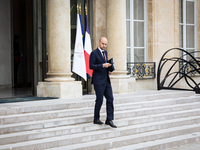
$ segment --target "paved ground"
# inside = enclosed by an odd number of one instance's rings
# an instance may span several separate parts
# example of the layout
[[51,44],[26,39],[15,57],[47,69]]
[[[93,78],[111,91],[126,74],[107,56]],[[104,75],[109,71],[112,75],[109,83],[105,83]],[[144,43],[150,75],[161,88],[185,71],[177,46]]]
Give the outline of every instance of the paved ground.
[[192,144],[191,144],[180,147],[176,148],[168,149],[169,150],[200,150],[200,142]]

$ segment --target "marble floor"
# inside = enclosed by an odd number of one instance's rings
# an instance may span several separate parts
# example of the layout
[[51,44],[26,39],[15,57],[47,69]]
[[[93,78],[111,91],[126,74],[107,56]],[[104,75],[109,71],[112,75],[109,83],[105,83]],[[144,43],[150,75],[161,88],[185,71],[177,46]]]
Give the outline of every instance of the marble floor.
[[17,88],[2,89],[0,89],[0,98],[11,97],[23,97],[32,96],[32,91],[31,87],[19,87]]

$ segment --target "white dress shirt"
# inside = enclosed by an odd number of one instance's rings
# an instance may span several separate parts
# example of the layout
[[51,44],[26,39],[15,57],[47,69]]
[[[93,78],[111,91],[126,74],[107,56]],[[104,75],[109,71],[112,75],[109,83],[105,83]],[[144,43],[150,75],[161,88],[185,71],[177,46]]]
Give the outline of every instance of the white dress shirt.
[[[103,57],[103,53],[102,52],[105,51],[98,47],[99,50],[99,49]],[[105,59],[106,59],[106,55],[105,55]],[[105,54],[105,53],[104,53]]]

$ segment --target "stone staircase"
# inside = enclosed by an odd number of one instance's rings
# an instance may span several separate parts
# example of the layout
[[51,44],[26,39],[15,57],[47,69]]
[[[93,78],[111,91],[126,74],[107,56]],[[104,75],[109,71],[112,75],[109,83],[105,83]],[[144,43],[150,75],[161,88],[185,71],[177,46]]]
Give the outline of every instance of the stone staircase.
[[[166,149],[200,141],[200,95],[195,95],[194,92],[172,91],[141,91],[136,93],[124,94],[118,94],[114,95],[115,113],[115,118],[114,123],[119,127],[114,129],[106,125],[95,125],[92,123],[93,119],[94,103],[95,95],[86,95],[81,98],[71,99],[62,99],[27,102],[0,104],[0,150],[41,150],[45,149],[52,150],[69,150],[73,149],[84,150],[98,150],[113,149],[134,150],[159,150]],[[102,107],[101,120],[104,121],[106,117],[105,108],[105,103]]]

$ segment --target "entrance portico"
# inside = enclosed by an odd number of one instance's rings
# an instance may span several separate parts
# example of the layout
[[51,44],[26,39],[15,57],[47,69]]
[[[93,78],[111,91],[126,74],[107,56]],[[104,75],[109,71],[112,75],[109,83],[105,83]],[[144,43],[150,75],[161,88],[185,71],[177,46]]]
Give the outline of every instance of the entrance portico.
[[[81,81],[74,81],[74,78],[71,77],[71,44],[70,39],[71,35],[70,30],[70,0],[63,1],[61,0],[49,0],[48,3],[48,74],[47,72],[48,78],[45,79],[45,82],[39,82],[37,89],[37,96],[66,98],[73,97],[82,97],[82,88]],[[101,37],[96,37],[96,35],[107,36],[108,40],[108,54],[110,58],[114,58],[114,64],[116,69],[111,77],[113,89],[113,93],[127,93],[135,90],[135,79],[131,78],[127,75],[126,66],[126,1],[124,0],[112,1],[114,0],[108,0],[99,5],[105,5],[107,2],[107,7],[103,9],[107,13],[103,13],[105,17],[98,13],[94,13],[93,18],[97,18],[102,17],[106,19],[102,23],[105,25],[101,25],[101,22],[94,20],[93,32],[94,36],[94,41]],[[96,1],[93,5],[93,9],[100,9],[104,7],[96,6],[100,4]],[[104,31],[102,35],[100,30]],[[93,47],[94,50],[97,47]]]

